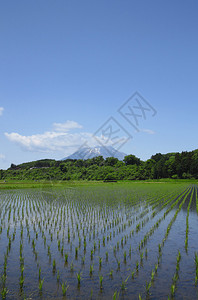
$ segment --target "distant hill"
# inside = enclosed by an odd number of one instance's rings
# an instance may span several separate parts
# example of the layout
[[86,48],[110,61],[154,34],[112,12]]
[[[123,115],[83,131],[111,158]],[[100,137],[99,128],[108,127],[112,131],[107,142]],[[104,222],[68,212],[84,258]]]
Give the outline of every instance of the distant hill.
[[120,159],[118,160],[123,160],[124,158],[127,154],[118,151],[111,146],[103,147],[105,146],[98,146],[94,147],[83,147],[78,150],[69,156],[65,158],[61,159],[63,160],[70,159],[82,159],[84,160],[93,158],[99,156],[103,156],[104,160],[105,159],[108,157],[114,157]]

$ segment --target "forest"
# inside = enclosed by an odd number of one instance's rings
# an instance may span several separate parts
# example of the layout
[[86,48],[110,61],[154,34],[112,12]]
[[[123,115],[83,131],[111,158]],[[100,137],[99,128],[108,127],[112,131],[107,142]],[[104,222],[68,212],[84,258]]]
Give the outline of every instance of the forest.
[[198,179],[198,149],[189,152],[185,151],[180,153],[170,153],[164,154],[158,153],[151,156],[151,158],[145,161],[140,160],[139,158],[132,154],[125,156],[123,162],[114,157],[109,157],[105,159],[101,156],[95,157],[91,159],[84,160],[80,159],[75,160],[69,159],[56,161],[58,160],[47,159],[30,162],[17,165],[13,164],[6,170],[0,170],[0,180],[16,179],[19,180],[85,180],[107,181],[116,180],[136,180],[159,179],[165,178],[180,179]]

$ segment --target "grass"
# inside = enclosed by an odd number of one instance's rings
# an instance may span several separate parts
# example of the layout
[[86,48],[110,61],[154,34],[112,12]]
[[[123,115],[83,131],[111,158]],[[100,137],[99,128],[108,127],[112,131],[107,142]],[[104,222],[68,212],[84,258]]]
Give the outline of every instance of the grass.
[[[103,181],[68,181],[70,182],[64,181],[60,181],[52,180],[54,181],[41,180],[37,181],[33,180],[13,180],[7,179],[6,181],[2,180],[0,180],[0,190],[3,189],[19,189],[40,188],[52,188],[79,187],[87,187],[102,186],[106,186],[106,182],[104,185]],[[143,181],[139,180],[130,181],[126,180],[120,181],[119,180],[115,183],[108,183],[109,187],[135,185],[141,185],[146,186],[144,185],[151,184],[156,185],[157,183],[178,184],[185,184],[183,183],[190,184],[197,184],[198,180],[192,179],[157,179],[155,180],[147,180]]]

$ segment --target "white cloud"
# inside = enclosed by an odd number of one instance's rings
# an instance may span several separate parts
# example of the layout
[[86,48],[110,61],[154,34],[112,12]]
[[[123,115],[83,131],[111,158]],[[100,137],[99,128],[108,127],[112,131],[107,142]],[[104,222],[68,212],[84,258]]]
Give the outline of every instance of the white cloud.
[[57,132],[53,131],[55,132],[46,132],[42,134],[38,134],[29,136],[24,136],[14,132],[9,134],[10,133],[5,133],[5,136],[12,142],[14,142],[19,145],[26,150],[39,152],[43,152],[64,151],[66,148],[71,147],[78,147],[91,137],[91,134],[87,133],[76,133],[72,134],[63,132]]
[[72,129],[78,129],[82,128],[82,126],[76,122],[74,121],[68,121],[70,120],[66,121],[65,123],[54,123],[53,126],[55,131],[66,132]]
[[155,131],[148,129],[140,129],[141,132],[144,132],[148,134],[155,134]]
[[98,141],[107,146],[112,145],[115,141],[101,135],[97,137],[97,141],[93,134],[88,132],[68,132],[73,129],[79,129],[83,127],[76,122],[72,121],[68,121],[64,123],[53,123],[53,131],[47,131],[41,134],[36,134],[28,136],[22,135],[16,132],[8,133],[6,132],[4,133],[8,140],[22,147],[23,150],[35,152],[51,153],[55,153],[60,152],[64,155],[68,155],[73,153],[85,143],[90,147],[98,146],[99,145]]
[[0,107],[0,116],[3,114],[4,108],[2,107]]

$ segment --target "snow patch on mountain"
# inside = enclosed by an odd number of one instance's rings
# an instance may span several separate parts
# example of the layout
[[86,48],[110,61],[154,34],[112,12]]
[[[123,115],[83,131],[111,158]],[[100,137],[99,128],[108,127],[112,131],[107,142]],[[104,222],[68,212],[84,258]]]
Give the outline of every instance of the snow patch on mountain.
[[77,151],[67,157],[62,159],[62,160],[71,159],[82,159],[84,160],[93,158],[99,156],[103,156],[104,160],[105,159],[108,157],[114,157],[120,159],[118,160],[123,160],[124,158],[127,154],[118,151],[114,148],[112,146],[108,146],[104,147],[105,146],[87,147],[86,146],[79,148]]

